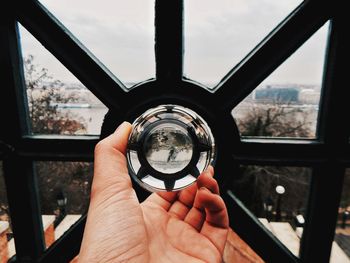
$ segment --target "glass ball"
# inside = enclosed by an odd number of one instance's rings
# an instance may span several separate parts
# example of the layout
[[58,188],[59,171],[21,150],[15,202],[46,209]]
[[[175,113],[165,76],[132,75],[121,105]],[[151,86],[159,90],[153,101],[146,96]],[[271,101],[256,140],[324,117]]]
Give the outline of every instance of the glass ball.
[[213,162],[215,155],[215,145],[213,136],[210,129],[205,121],[200,116],[190,109],[176,105],[161,105],[145,112],[134,121],[132,130],[129,138],[127,150],[127,160],[129,172],[132,178],[145,189],[152,192],[161,191],[175,191],[183,189],[191,185],[196,181],[198,176],[202,172]]

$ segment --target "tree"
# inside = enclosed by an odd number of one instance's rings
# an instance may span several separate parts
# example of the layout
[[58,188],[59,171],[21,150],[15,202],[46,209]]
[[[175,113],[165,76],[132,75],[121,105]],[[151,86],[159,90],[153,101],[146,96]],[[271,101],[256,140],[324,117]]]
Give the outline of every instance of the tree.
[[53,79],[46,68],[42,68],[34,63],[34,57],[30,55],[24,59],[24,68],[27,92],[29,111],[31,122],[31,131],[35,134],[72,134],[81,133],[86,130],[85,120],[69,112],[64,113],[58,109],[58,104],[75,103],[79,98],[78,94],[70,94],[67,96],[63,91],[65,86],[61,81]]
[[241,172],[243,175],[240,180],[236,183],[239,187],[244,189],[243,193],[240,197],[247,207],[258,217],[265,217],[266,215],[264,204],[270,199],[273,203],[273,210],[277,209],[276,208],[277,194],[275,190],[277,185],[281,185],[285,187],[286,191],[283,197],[283,204],[282,211],[286,214],[288,219],[299,213],[304,214],[306,210],[307,199],[311,174],[311,169],[303,167],[267,166],[261,166],[251,165],[249,166],[241,166]]
[[55,162],[51,161],[45,162],[36,162],[36,172],[38,179],[42,214],[59,214],[59,208],[57,202],[57,196],[61,193],[63,193],[67,199],[67,204],[65,208],[66,212],[72,214],[82,214],[87,210],[89,201],[91,181],[93,170],[93,165],[85,162]]
[[289,103],[282,103],[278,101],[274,101],[269,103],[249,103],[249,110],[245,113],[243,118],[237,119],[237,125],[242,136],[253,136],[276,137],[312,137],[312,133],[310,127],[311,123],[308,119],[308,112],[302,109],[297,105]]

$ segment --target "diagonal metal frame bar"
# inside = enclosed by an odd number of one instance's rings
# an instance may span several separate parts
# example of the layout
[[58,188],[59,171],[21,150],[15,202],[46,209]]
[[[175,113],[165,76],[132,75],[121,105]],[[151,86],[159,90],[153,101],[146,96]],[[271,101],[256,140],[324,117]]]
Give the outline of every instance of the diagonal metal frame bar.
[[81,43],[75,38],[73,34],[58,21],[40,2],[35,0],[21,1],[15,0],[13,5],[18,21],[49,51],[64,65],[99,99],[109,108],[119,109],[125,103],[126,89],[123,83],[119,80]]
[[297,8],[282,22],[249,54],[234,68],[229,72],[215,88],[215,99],[224,111],[230,111],[255,89],[257,85],[267,77],[271,73],[295,51],[308,39],[327,21],[328,17],[325,6],[321,2],[313,1],[305,1]]
[[169,1],[155,0],[155,48],[156,70],[156,76],[157,80],[179,81],[182,79],[183,71],[183,49],[184,51],[183,42],[183,7],[184,5],[183,0],[175,0]]
[[[348,37],[348,15],[341,9],[345,6],[338,5],[330,25],[330,29],[329,44],[327,52],[324,78],[323,83],[323,90],[319,120],[319,135],[321,139],[329,148],[329,152],[335,155],[348,147],[350,131],[350,123],[346,121],[339,121],[339,116],[348,116],[349,112],[348,105],[348,99],[350,95],[349,89],[343,87],[348,83],[348,72],[347,65],[350,58],[350,41]],[[301,262],[328,262],[331,252],[332,244],[335,230],[345,171],[345,167],[337,162],[334,157],[329,157],[327,161],[314,169],[310,193],[308,210],[304,232],[301,245]]]
[[292,262],[298,262],[298,259],[268,230],[261,224],[258,220],[239,200],[229,189],[228,191],[223,194],[223,198],[226,204],[229,213],[230,225],[237,234],[251,246],[253,250],[259,254],[262,258],[268,262],[281,262],[285,263]]
[[84,229],[86,222],[86,215],[83,215],[80,219],[65,232],[63,236],[48,248],[42,256],[39,261],[41,263],[64,262],[68,262],[74,258],[79,252],[83,235]]
[[6,149],[3,164],[4,174],[9,206],[11,214],[12,229],[14,234],[16,251],[17,254],[16,259],[20,262],[35,262],[45,249],[45,245],[39,201],[38,190],[33,164],[31,160],[26,160],[18,156],[15,151],[17,143],[20,141],[22,135],[28,133],[29,127],[28,119],[26,91],[22,62],[22,57],[18,39],[19,35],[17,24],[13,18],[11,13],[6,13],[0,19],[0,67],[1,73],[0,78],[2,91],[0,98],[0,114],[2,122],[7,126],[0,130],[0,138],[4,143]]

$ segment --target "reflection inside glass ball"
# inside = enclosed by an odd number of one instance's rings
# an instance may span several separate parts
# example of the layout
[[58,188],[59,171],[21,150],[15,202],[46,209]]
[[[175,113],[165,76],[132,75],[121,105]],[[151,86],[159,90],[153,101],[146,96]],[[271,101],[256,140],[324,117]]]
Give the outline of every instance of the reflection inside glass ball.
[[197,178],[208,166],[214,160],[215,146],[213,136],[207,124],[200,116],[190,109],[177,105],[161,105],[150,109],[136,119],[133,124],[133,128],[128,141],[127,153],[128,171],[132,178],[141,186],[147,190],[152,191],[177,191],[189,186],[196,182]]
[[187,131],[182,127],[178,125],[170,123],[166,123],[155,127],[148,133],[144,140],[143,148],[146,159],[150,166],[159,172],[169,174],[178,172],[182,170],[190,163],[193,152],[193,143],[191,138]]

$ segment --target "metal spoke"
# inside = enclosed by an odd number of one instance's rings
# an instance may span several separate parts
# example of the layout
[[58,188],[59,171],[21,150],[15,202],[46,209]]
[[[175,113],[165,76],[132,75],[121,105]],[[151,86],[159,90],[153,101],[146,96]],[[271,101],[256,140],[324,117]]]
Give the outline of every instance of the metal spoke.
[[99,136],[73,136],[51,135],[34,135],[32,136],[25,136],[21,141],[17,149],[18,154],[23,157],[28,158],[35,160],[66,161],[93,161],[94,148],[99,140]]
[[157,80],[166,80],[177,81],[181,80],[183,72],[183,0],[173,0],[169,1],[159,0],[155,0],[155,46],[156,68],[156,76]]
[[254,138],[244,138],[239,145],[232,146],[234,150],[232,154],[233,157],[239,164],[289,166],[316,166],[321,164],[330,159],[331,159],[339,165],[346,167],[350,167],[350,144],[340,145],[336,150],[327,144],[315,140],[301,139],[289,139],[267,138],[262,139]]
[[167,191],[171,191],[173,190],[175,185],[175,180],[173,179],[172,181],[171,179],[169,180],[164,181],[165,187]]
[[39,261],[40,263],[63,262],[70,262],[79,252],[85,226],[86,222],[86,215],[84,215],[73,225],[61,236],[59,240],[50,246],[45,252]]
[[[285,165],[296,166],[308,166],[318,164],[323,162],[328,154],[326,146],[321,143],[314,140],[290,139],[252,139],[242,139],[241,143],[232,156],[240,163],[243,164]],[[339,159],[344,156],[342,154]]]
[[220,107],[227,111],[231,110],[255,89],[258,84],[262,81],[296,50],[314,33],[327,21],[328,17],[323,7],[319,2],[316,7],[316,1],[305,1],[265,38],[255,49],[224,77],[222,81],[217,85],[215,95],[215,100]]
[[38,39],[45,48],[49,51],[60,61],[99,99],[108,107],[118,109],[125,103],[124,99],[126,95],[126,88],[123,83],[119,80],[80,42],[38,1],[18,1],[18,7],[15,8],[17,18],[23,26],[25,26],[34,37]]

